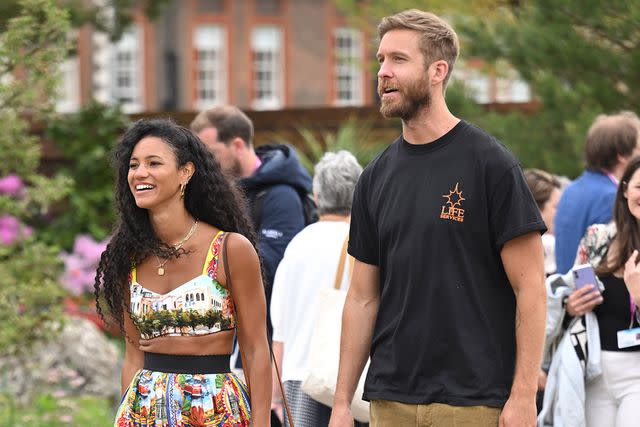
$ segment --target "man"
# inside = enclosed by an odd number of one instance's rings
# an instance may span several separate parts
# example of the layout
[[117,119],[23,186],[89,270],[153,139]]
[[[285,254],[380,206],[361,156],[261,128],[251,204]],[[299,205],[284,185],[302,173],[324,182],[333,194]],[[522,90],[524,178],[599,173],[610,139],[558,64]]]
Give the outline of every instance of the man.
[[[613,115],[600,115],[595,119],[588,132],[585,146],[586,170],[572,183],[564,191],[558,205],[555,220],[556,254],[557,272],[563,274],[573,266],[579,242],[590,225],[596,223],[607,223],[612,220],[614,201],[619,180],[629,160],[634,156],[640,154],[640,120],[633,112],[624,112]],[[585,307],[588,312],[592,307]]]
[[545,294],[541,233],[546,229],[516,159],[504,146],[480,129],[451,115],[444,100],[444,91],[459,50],[457,36],[450,26],[433,14],[411,9],[383,19],[379,26],[378,83],[382,115],[402,118],[402,135],[365,169],[355,189],[348,252],[356,258],[352,279],[344,309],[340,365],[331,423],[332,427],[350,426],[353,421],[348,406],[369,352],[371,361],[365,384],[364,398],[371,401],[371,426],[449,426],[453,425],[498,426],[535,426],[536,409],[535,402],[545,323]]
[[[191,128],[208,147],[221,165],[224,171],[239,181],[247,196],[252,210],[255,228],[258,236],[257,246],[263,261],[267,294],[267,305],[269,305],[273,280],[278,265],[290,240],[304,227],[305,221],[301,198],[311,191],[311,178],[300,162],[294,149],[287,145],[263,145],[254,150],[253,143],[253,123],[241,110],[233,106],[219,106],[199,113],[191,123]],[[268,319],[269,331],[271,331],[271,325]]]

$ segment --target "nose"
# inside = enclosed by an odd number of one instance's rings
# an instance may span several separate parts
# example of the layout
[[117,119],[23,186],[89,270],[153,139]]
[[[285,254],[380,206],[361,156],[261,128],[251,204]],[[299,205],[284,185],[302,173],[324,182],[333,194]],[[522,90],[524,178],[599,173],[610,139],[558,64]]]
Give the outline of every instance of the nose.
[[384,60],[379,64],[380,66],[377,74],[378,78],[378,79],[389,78],[392,76],[391,68],[388,62],[389,61]]
[[133,174],[134,178],[138,178],[148,176],[148,172],[147,169],[143,164],[139,164],[135,169],[133,172]]

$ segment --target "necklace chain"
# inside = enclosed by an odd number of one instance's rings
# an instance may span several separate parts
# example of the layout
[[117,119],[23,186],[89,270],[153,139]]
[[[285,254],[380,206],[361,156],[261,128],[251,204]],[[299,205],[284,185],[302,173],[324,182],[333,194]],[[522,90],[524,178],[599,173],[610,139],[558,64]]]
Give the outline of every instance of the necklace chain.
[[[187,233],[179,242],[172,245],[175,250],[181,249],[186,242],[190,239],[195,232],[197,228],[198,220],[196,219],[191,227]],[[157,274],[162,277],[165,273],[164,265],[168,262],[169,258],[163,259],[161,260],[158,256],[154,254],[154,255],[158,262],[157,269]]]

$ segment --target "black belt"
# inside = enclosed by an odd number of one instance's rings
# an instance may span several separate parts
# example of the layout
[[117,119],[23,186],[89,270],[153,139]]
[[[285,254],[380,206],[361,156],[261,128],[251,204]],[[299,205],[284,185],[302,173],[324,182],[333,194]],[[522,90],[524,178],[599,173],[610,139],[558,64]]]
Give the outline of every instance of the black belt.
[[205,355],[201,356],[193,355],[177,355],[154,353],[145,352],[143,369],[168,373],[187,374],[213,374],[226,373],[230,372],[230,354],[220,355]]

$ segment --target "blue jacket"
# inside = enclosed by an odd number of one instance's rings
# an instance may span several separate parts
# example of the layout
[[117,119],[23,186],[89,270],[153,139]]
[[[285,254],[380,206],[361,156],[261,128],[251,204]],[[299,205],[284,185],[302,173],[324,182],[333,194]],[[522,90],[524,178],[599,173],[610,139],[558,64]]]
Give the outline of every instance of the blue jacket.
[[580,176],[565,189],[558,204],[554,228],[556,240],[555,253],[558,273],[564,274],[573,266],[579,242],[590,225],[598,223],[604,224],[610,222],[613,216],[613,210],[617,187],[608,176],[600,172],[585,170]]
[[261,214],[255,227],[258,240],[257,244],[259,252],[263,262],[268,306],[271,294],[271,288],[277,267],[282,259],[286,247],[292,238],[305,227],[301,198],[300,194],[308,194],[311,190],[312,179],[300,162],[294,148],[288,145],[270,144],[256,147],[256,153],[263,163],[251,176],[240,180],[240,184],[247,196],[252,210],[257,194],[266,190],[261,203]]

